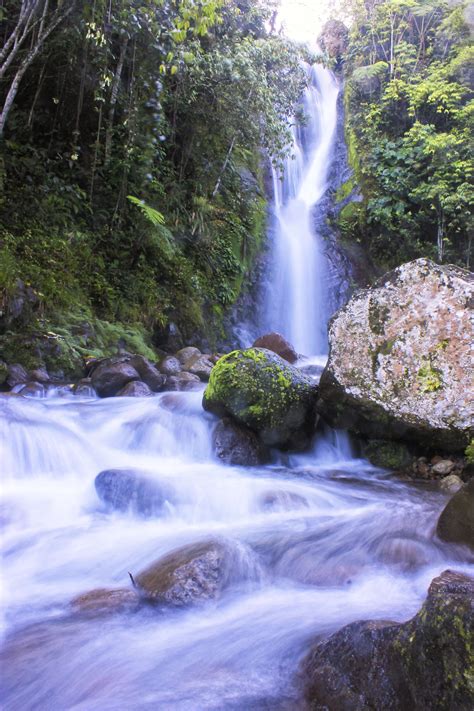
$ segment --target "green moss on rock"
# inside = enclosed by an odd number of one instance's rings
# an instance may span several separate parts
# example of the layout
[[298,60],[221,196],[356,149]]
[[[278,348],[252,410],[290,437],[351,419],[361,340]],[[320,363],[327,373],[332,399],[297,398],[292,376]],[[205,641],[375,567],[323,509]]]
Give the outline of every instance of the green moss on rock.
[[211,372],[209,383],[204,394],[203,405],[205,409],[221,416],[227,415],[258,433],[264,442],[272,446],[300,449],[308,443],[314,429],[315,386],[309,378],[274,353],[265,349],[253,348],[245,350],[234,351],[221,358]]

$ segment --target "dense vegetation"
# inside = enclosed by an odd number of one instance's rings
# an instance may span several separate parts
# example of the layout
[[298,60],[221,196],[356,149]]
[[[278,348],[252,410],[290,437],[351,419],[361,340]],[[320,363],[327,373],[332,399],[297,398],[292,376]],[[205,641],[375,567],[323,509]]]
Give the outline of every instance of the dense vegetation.
[[295,46],[272,32],[273,3],[262,0],[96,0],[92,3],[36,0],[3,0],[0,10],[3,18],[1,81],[2,178],[0,251],[1,320],[6,359],[12,360],[26,348],[35,362],[39,353],[58,367],[121,344],[149,355],[149,333],[157,346],[165,341],[171,324],[175,322],[186,340],[200,335],[214,343],[220,335],[223,312],[237,299],[244,273],[258,249],[266,224],[262,169],[266,155],[278,160],[287,146],[287,121],[300,95],[304,80]]
[[344,237],[361,241],[376,263],[386,268],[419,256],[427,256],[438,260],[472,266],[473,202],[472,180],[474,171],[472,162],[474,53],[466,3],[425,0],[349,0],[349,10],[354,19],[343,54],[346,83],[346,136],[354,178],[343,186],[338,197],[343,202],[351,192],[361,191],[362,202],[349,202],[342,210],[339,221]]

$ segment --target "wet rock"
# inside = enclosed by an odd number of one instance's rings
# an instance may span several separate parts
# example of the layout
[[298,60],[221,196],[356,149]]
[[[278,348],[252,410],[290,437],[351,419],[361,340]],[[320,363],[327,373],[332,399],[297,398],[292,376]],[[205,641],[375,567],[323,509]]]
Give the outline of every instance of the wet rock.
[[0,360],[0,387],[4,385],[6,383],[8,376],[8,365],[2,360]]
[[8,375],[6,379],[6,383],[12,388],[20,384],[28,382],[28,374],[25,368],[19,364],[12,364],[8,366]]
[[115,395],[130,382],[140,379],[139,375],[135,368],[127,362],[114,362],[114,359],[107,359],[102,362],[92,371],[91,380],[92,385],[97,393],[101,397],[110,397]]
[[24,397],[43,397],[45,394],[45,388],[43,384],[35,382],[30,382],[21,387],[20,394]]
[[287,511],[300,509],[309,507],[308,501],[302,496],[293,492],[280,490],[282,491],[273,491],[265,492],[261,497],[261,505],[264,510],[271,511]]
[[254,432],[242,426],[238,425],[228,418],[226,418],[217,423],[213,433],[213,443],[216,456],[223,462],[227,464],[241,466],[256,466],[263,463],[268,460],[268,453]]
[[458,476],[454,474],[450,474],[441,480],[439,485],[440,489],[448,493],[454,494],[462,488],[463,484],[462,479]]
[[437,534],[443,540],[448,542],[467,545],[474,549],[474,477],[454,495],[440,515],[437,526]]
[[374,466],[399,471],[404,471],[412,467],[413,457],[405,444],[393,441],[377,440],[372,440],[363,445],[363,456],[369,460]]
[[125,469],[111,469],[100,472],[95,479],[95,488],[99,498],[111,508],[122,512],[129,511],[146,517],[161,516],[166,503],[173,500],[173,493],[170,488],[146,476],[141,470]]
[[135,356],[131,357],[129,362],[131,366],[135,368],[143,382],[154,392],[158,392],[163,389],[166,382],[166,376],[160,372],[151,362],[144,357],[136,354]]
[[140,596],[135,590],[128,588],[106,589],[98,588],[79,595],[72,600],[70,604],[72,609],[76,613],[91,616],[98,616],[128,612],[133,612],[137,610],[140,604]]
[[50,382],[50,377],[45,368],[39,368],[29,372],[29,380],[44,384]]
[[474,638],[474,618],[473,613],[474,579],[451,571],[446,571],[431,582],[426,601],[418,614],[411,620],[402,624],[386,621],[356,622],[343,628],[326,641],[316,644],[301,664],[299,675],[308,709],[326,709],[330,711],[368,711],[372,709],[383,709],[389,711],[405,711],[409,709],[438,709],[442,711],[467,711],[473,707],[474,697],[471,675],[465,671],[473,668],[472,645]]
[[309,444],[315,428],[315,409],[316,387],[310,379],[271,351],[264,349],[253,348],[245,350],[234,351],[220,359],[212,371],[209,383],[204,394],[203,408],[221,417],[228,416],[258,433],[264,444],[285,449],[302,449]]
[[123,388],[117,393],[117,396],[124,397],[148,397],[153,395],[153,393],[147,384],[141,381],[131,381]]
[[177,375],[181,372],[182,368],[180,361],[176,357],[172,356],[166,356],[160,361],[159,366],[159,371],[163,374],[167,376],[173,376]]
[[208,355],[198,355],[187,361],[183,366],[183,371],[196,375],[200,378],[201,381],[208,381],[214,364],[209,359]]
[[426,259],[418,259],[389,272],[372,288],[358,291],[333,319],[329,328],[330,354],[328,364],[321,378],[318,410],[332,426],[349,429],[355,434],[375,439],[411,440],[431,448],[439,448],[446,451],[462,451],[474,434],[474,400],[472,396],[472,381],[474,374],[471,347],[474,337],[472,306],[474,299],[474,281],[469,272],[451,265],[440,266]]
[[94,387],[93,389],[91,378],[83,378],[76,383],[73,387],[73,394],[84,397],[94,397],[96,394]]
[[281,334],[273,332],[259,337],[254,343],[252,347],[257,348],[264,348],[275,353],[288,362],[292,364],[298,359],[298,355],[293,347]]
[[201,389],[201,381],[198,376],[190,373],[180,372],[175,376],[169,376],[167,379],[165,389],[167,391],[191,391]]
[[175,357],[179,360],[179,362],[183,365],[189,361],[197,356],[201,356],[201,351],[195,347],[190,346],[181,349],[177,352]]
[[385,565],[392,566],[406,572],[415,570],[431,562],[433,554],[431,549],[427,542],[421,541],[407,536],[399,535],[392,535],[388,536],[383,536],[375,545],[374,556],[377,560]]
[[229,579],[230,567],[232,559],[229,548],[224,544],[215,540],[211,540],[184,546],[164,556],[133,578],[137,588],[146,599],[157,603],[178,606],[183,606],[217,598],[223,590]]
[[435,475],[446,476],[452,472],[455,466],[454,462],[450,460],[444,460],[442,459],[433,465],[432,470]]

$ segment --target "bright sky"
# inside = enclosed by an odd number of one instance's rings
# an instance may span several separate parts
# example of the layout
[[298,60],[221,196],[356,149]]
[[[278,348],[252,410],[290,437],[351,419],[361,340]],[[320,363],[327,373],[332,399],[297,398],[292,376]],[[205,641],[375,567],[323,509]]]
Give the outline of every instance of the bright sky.
[[279,15],[280,20],[284,27],[284,33],[288,36],[295,40],[314,43],[330,13],[333,3],[327,0],[281,0],[281,9]]

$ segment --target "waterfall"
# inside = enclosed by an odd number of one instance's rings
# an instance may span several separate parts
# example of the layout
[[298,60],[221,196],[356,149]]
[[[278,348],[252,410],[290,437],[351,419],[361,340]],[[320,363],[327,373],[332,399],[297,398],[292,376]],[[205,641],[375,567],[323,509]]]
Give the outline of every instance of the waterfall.
[[331,297],[328,293],[328,264],[321,236],[314,231],[315,210],[327,187],[327,176],[336,129],[338,86],[331,72],[318,63],[307,68],[309,81],[303,97],[303,106],[306,122],[292,126],[293,144],[291,153],[286,161],[282,171],[272,168],[274,198],[273,217],[272,279],[265,298],[266,329],[282,333],[295,347],[298,352],[307,355],[327,354],[327,323],[330,316]]

